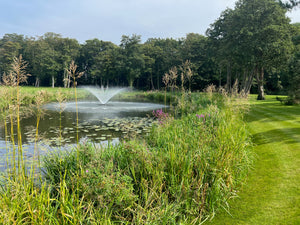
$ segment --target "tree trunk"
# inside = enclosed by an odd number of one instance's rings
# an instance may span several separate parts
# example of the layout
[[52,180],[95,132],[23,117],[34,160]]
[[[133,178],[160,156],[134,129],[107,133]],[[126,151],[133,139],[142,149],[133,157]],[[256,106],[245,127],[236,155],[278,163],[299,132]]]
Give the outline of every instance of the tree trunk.
[[254,76],[254,70],[250,71],[250,72],[246,70],[245,69],[244,74],[243,81],[244,79],[243,85],[241,89],[241,93],[243,97],[247,97],[250,92],[250,91],[252,84]]
[[222,70],[220,65],[219,74],[219,89],[221,86],[222,74]]
[[130,89],[133,89],[133,79],[129,79],[129,83]]
[[53,75],[52,76],[52,88],[56,87],[54,86],[55,84],[55,79]]
[[156,89],[154,87],[153,79],[153,75],[151,71],[150,80],[151,85],[150,83],[151,89],[152,90]]
[[70,88],[71,78],[69,73],[68,76],[67,80],[68,82],[67,83],[67,87]]
[[253,71],[252,71],[249,76],[245,85],[245,91],[246,97],[250,92],[250,91],[252,84],[254,76]]
[[258,71],[257,72],[257,77],[258,93],[257,100],[265,100],[264,87],[263,88],[264,80],[264,69],[262,68]]
[[39,83],[40,81],[38,77],[36,77],[35,86],[35,87],[39,87]]
[[232,94],[235,96],[237,96],[238,92],[238,86],[239,82],[238,78],[236,78],[234,84],[232,88],[231,93]]
[[231,66],[229,63],[227,66],[227,78],[226,87],[225,85],[227,92],[229,92],[230,94],[231,90]]

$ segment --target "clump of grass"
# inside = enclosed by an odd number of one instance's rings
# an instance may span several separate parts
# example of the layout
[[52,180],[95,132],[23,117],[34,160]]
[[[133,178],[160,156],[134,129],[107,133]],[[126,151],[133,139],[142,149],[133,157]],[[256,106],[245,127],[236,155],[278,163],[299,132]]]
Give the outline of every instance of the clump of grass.
[[55,155],[45,158],[45,178],[54,192],[53,198],[59,196],[61,183],[63,181],[67,190],[71,193],[76,193],[82,204],[91,206],[98,216],[112,221],[135,224],[160,223],[170,224],[174,223],[197,224],[213,217],[215,212],[220,208],[228,208],[227,203],[229,199],[235,196],[235,191],[247,173],[251,160],[249,152],[250,141],[241,116],[242,111],[237,110],[238,106],[226,100],[226,106],[211,105],[207,107],[191,113],[179,119],[171,120],[164,116],[160,117],[162,123],[153,129],[150,135],[144,142],[134,141],[127,142],[105,148],[95,148],[91,145],[80,145],[77,150],[61,155]]
[[[35,142],[34,149],[34,165],[37,161],[38,164],[38,167],[40,167],[40,153],[38,145],[39,137],[39,126],[40,120],[44,113],[42,106],[43,105],[46,93],[46,91],[40,91],[37,93],[36,100],[35,108],[36,122],[36,128],[35,137],[34,144]],[[33,166],[32,172],[34,175],[35,171],[35,166]]]
[[[4,100],[4,104],[6,104],[5,109],[6,111],[8,107],[8,115],[10,118],[11,127],[10,132],[11,132],[12,152],[12,159],[11,164],[13,176],[15,176],[17,171],[25,176],[25,167],[23,155],[22,137],[21,133],[20,120],[20,108],[22,100],[22,96],[20,94],[20,84],[27,81],[28,76],[30,76],[26,71],[27,64],[22,58],[22,54],[18,58],[16,57],[13,59],[13,63],[11,65],[11,70],[8,75],[4,74],[2,78],[3,83],[8,89],[8,98]],[[16,150],[15,144],[14,129],[13,125],[16,120],[17,126],[17,140],[18,144]],[[16,162],[16,155],[17,157],[17,165]]]
[[[177,98],[183,103],[179,106],[181,117],[171,117],[161,110],[154,112],[159,121],[154,127],[148,137],[143,140],[133,140],[124,142],[114,146],[97,147],[89,143],[78,144],[72,151],[58,151],[43,157],[42,173],[38,181],[32,176],[19,176],[23,179],[6,176],[0,190],[0,223],[7,224],[110,224],[114,223],[135,224],[198,224],[212,217],[219,208],[227,208],[227,200],[235,196],[235,191],[247,173],[251,159],[249,151],[250,142],[248,134],[242,119],[244,109],[240,109],[240,105],[218,94],[202,95],[189,93],[187,96],[184,87],[185,75],[181,75],[182,89]],[[70,75],[73,79],[75,98],[77,102],[76,79],[82,75],[77,72],[77,67],[72,61],[69,71]],[[19,107],[21,97],[12,96],[7,99],[8,103],[3,103],[3,109],[13,110],[10,106]],[[37,123],[36,138],[38,135],[39,119],[42,113],[39,107],[43,101],[36,97],[37,111]],[[170,87],[174,88],[176,84],[177,72],[174,68],[170,73]],[[165,99],[166,93],[150,93],[155,97]],[[61,104],[62,111],[65,98],[59,94],[56,98]]]

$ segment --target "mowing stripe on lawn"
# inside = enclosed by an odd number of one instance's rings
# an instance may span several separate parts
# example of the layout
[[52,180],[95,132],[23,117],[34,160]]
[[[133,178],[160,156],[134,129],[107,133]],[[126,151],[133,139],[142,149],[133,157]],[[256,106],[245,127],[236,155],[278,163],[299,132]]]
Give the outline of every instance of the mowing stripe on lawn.
[[230,208],[231,216],[223,211],[210,222],[212,224],[300,224],[300,106],[284,106],[277,102],[269,96],[266,102],[260,101],[252,101],[250,112],[246,117],[251,132],[253,136],[253,141],[255,145],[254,150],[256,157],[253,170],[250,173],[247,181],[242,190],[238,193],[240,197],[232,200],[230,203]]

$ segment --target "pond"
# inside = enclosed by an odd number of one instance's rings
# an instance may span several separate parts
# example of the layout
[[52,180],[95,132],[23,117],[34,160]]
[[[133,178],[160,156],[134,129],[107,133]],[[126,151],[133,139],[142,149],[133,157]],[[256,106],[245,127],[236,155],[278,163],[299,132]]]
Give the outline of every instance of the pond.
[[[108,142],[116,143],[123,139],[139,135],[144,135],[149,132],[153,121],[152,111],[166,107],[160,104],[132,102],[110,101],[106,104],[102,104],[98,101],[80,101],[78,102],[67,102],[62,105],[58,103],[51,103],[44,106],[44,114],[40,121],[38,128],[38,147],[41,154],[60,148],[67,148],[77,143],[77,132],[79,143],[85,140],[89,140],[95,143],[99,143],[104,144]],[[34,153],[34,146],[36,135],[36,125],[37,121],[36,116],[22,118],[21,123],[22,142],[25,156],[30,159]],[[8,132],[6,133],[4,127],[0,127],[0,159],[1,157],[0,165],[2,168],[6,165],[5,163],[7,148],[11,143],[5,143],[5,135],[10,136],[10,126],[8,123]],[[14,125],[15,141],[17,144],[17,129]],[[76,111],[78,111],[78,126],[77,123],[77,115]]]

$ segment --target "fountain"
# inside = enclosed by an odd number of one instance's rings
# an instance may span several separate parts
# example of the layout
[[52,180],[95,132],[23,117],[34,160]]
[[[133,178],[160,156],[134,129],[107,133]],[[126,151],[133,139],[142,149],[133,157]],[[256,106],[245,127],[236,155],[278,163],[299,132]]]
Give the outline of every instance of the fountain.
[[[64,103],[65,105],[64,111],[71,112],[78,112],[87,119],[91,118],[95,119],[112,118],[118,118],[131,116],[136,115],[140,116],[153,111],[153,110],[158,109],[164,108],[165,106],[161,104],[150,103],[146,102],[133,102],[115,101],[111,101],[112,98],[121,92],[129,90],[129,88],[107,88],[95,86],[84,86],[80,88],[88,91],[96,97],[99,101],[88,101],[86,100],[82,101],[78,101],[78,103],[72,102],[68,102]],[[53,111],[59,111],[59,103],[51,103],[44,106],[45,109]]]
[[98,86],[83,86],[82,88],[88,91],[92,94],[98,99],[100,103],[104,105],[108,102],[109,102],[111,98],[112,98],[119,93],[127,89],[125,88],[104,88],[102,85],[100,89]]
[[[109,88],[83,87],[97,97],[98,100],[81,100],[77,102],[73,101],[60,103],[56,102],[49,103],[43,106],[45,113],[39,124],[39,133],[42,135],[44,143],[39,144],[39,148],[41,148],[45,151],[51,151],[51,146],[76,144],[76,132],[80,141],[87,138],[97,143],[106,141],[110,141],[116,143],[121,138],[126,138],[132,136],[148,133],[151,129],[151,125],[153,121],[152,110],[161,109],[165,107],[165,105],[146,102],[134,102],[114,101],[110,99],[120,92],[130,90],[126,88]],[[35,116],[29,116],[21,119],[22,137],[23,143],[28,157],[33,156],[35,150],[36,132],[35,128],[36,124],[36,120]],[[0,159],[6,159],[6,131],[0,125]],[[0,160],[0,171],[2,166],[6,164]]]
[[[60,103],[56,102],[49,103],[43,106],[45,113],[39,124],[38,131],[42,135],[44,143],[39,144],[39,148],[43,149],[43,151],[51,151],[52,146],[77,144],[76,135],[78,135],[79,141],[87,139],[91,140],[96,143],[108,141],[113,143],[117,143],[119,139],[148,133],[151,129],[151,125],[153,121],[152,114],[152,110],[161,109],[165,107],[165,105],[146,102],[132,102],[116,101],[112,100],[113,96],[123,91],[130,90],[126,88],[113,88],[83,87],[98,98],[91,101],[91,99],[79,100],[78,102],[72,101]],[[35,116],[29,116],[21,119],[22,138],[27,157],[32,157],[36,148],[34,143],[36,140],[36,120]],[[0,125],[0,159],[6,159],[6,131]],[[0,171],[6,164],[0,160]]]

